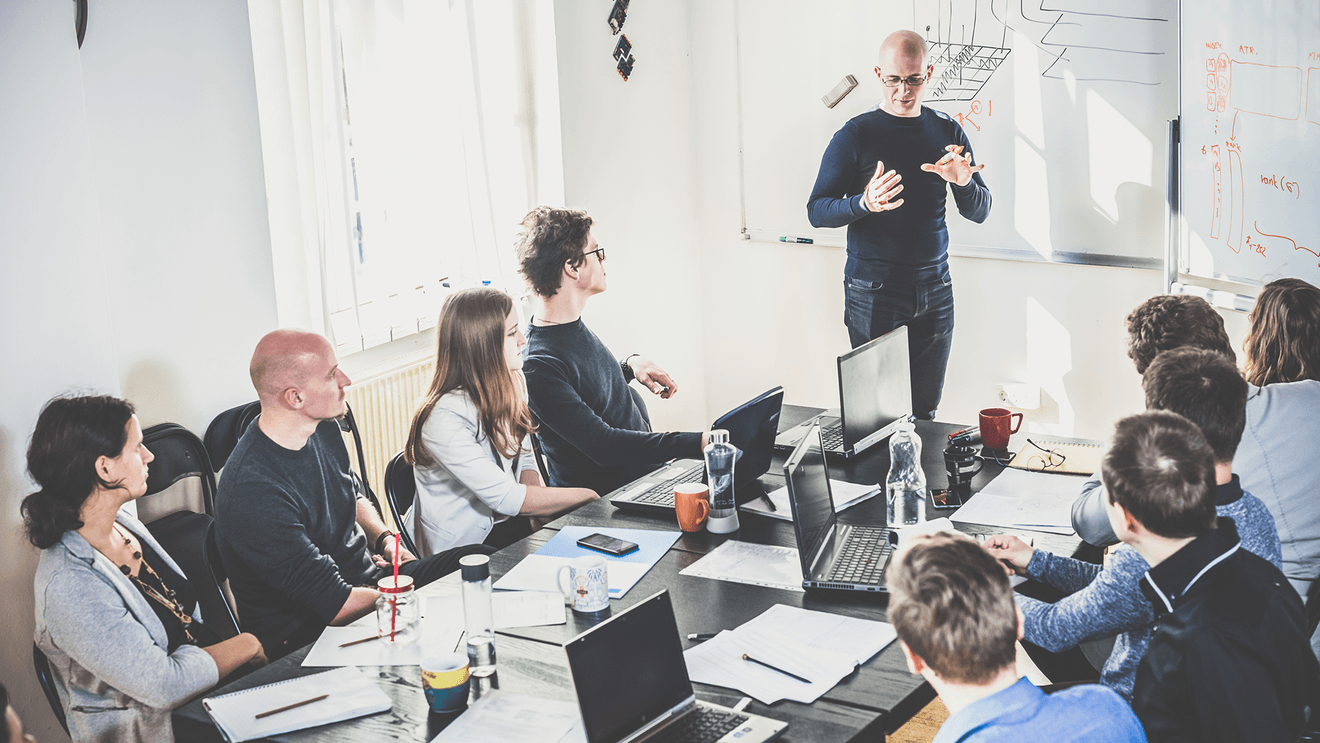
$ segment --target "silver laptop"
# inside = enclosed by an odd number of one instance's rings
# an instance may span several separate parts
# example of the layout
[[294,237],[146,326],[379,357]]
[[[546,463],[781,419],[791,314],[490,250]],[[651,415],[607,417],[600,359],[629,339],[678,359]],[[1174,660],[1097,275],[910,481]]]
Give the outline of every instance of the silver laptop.
[[885,573],[896,542],[895,531],[883,526],[839,525],[832,497],[826,458],[822,453],[820,426],[812,423],[808,433],[796,447],[784,466],[795,532],[803,573],[803,587],[859,591],[885,592]]
[[[776,387],[740,405],[715,421],[711,428],[729,431],[729,440],[738,450],[734,471],[735,476],[734,489],[735,500],[740,504],[763,495],[765,490],[753,486],[754,482],[769,470],[774,453],[774,443],[782,407],[783,387]],[[673,496],[675,486],[683,483],[704,482],[705,461],[694,459],[677,459],[618,489],[610,497],[611,504],[618,507],[657,511],[672,516],[674,507]]]
[[828,412],[784,432],[777,437],[775,447],[782,449],[792,449],[802,438],[811,424],[820,422],[828,454],[852,457],[889,437],[900,423],[913,420],[908,338],[907,326],[900,327],[841,356],[837,359],[840,396],[840,406],[837,417]]
[[679,743],[757,743],[777,738],[789,724],[696,700],[685,662],[680,638],[668,591],[661,591],[573,638],[564,646],[578,699],[588,743],[619,743],[657,739]]

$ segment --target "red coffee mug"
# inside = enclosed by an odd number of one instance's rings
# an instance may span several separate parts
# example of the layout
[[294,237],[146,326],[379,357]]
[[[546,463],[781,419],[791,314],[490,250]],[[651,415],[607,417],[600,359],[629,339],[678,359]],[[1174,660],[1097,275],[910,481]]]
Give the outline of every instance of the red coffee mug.
[[674,498],[677,519],[683,532],[693,532],[700,531],[710,512],[708,497],[708,487],[700,483],[675,485]]
[[1014,413],[1004,408],[988,408],[980,411],[979,416],[979,426],[984,447],[991,449],[1000,450],[1007,449],[1010,435],[1018,432],[1024,417],[1023,413]]

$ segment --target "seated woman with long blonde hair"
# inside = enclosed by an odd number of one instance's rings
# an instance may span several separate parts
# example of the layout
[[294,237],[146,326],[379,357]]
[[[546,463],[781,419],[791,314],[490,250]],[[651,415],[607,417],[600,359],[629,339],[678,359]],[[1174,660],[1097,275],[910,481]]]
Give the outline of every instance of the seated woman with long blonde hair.
[[477,287],[452,294],[444,303],[438,322],[436,369],[426,400],[413,418],[404,457],[414,468],[417,493],[414,505],[403,517],[421,557],[461,545],[481,543],[500,548],[532,531],[526,517],[545,519],[599,497],[587,488],[545,488],[535,462],[529,437],[535,426],[527,403],[522,367],[525,340],[511,297],[498,290]]

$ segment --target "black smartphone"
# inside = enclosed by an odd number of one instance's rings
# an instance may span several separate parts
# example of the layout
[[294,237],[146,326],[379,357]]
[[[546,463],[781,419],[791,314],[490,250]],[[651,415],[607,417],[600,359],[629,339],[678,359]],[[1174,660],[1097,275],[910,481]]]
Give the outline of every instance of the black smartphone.
[[936,489],[932,488],[930,491],[932,502],[935,509],[948,510],[957,509],[963,505],[963,500],[960,493],[955,489]]
[[600,533],[595,533],[577,540],[579,546],[617,556],[628,554],[639,549],[638,544],[608,536]]

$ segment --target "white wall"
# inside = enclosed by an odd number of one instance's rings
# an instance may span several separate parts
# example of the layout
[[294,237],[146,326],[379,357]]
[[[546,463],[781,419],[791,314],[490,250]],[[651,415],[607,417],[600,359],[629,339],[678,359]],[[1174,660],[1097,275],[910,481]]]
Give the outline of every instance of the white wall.
[[171,419],[201,434],[214,413],[252,397],[245,365],[258,336],[276,325],[246,3],[156,3],[104,0],[93,4],[84,48],[76,49],[72,3],[0,2],[0,100],[6,101],[0,127],[0,214],[6,227],[5,271],[0,272],[0,339],[7,357],[0,371],[0,586],[7,600],[0,604],[0,677],[30,730],[42,741],[66,740],[37,685],[29,655],[33,628],[32,577],[38,555],[22,534],[19,502],[33,487],[26,477],[25,450],[36,416],[47,398],[72,390],[121,394],[136,403],[144,426]]

